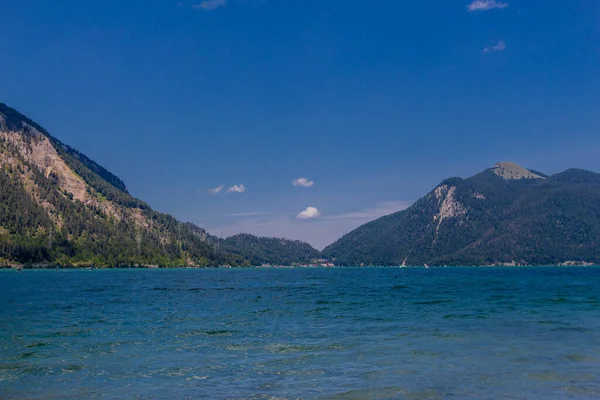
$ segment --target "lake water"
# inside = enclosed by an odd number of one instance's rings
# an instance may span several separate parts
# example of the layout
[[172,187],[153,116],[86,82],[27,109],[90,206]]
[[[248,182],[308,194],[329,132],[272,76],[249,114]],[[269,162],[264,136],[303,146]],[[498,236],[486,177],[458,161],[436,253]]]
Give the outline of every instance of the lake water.
[[83,398],[164,399],[194,398],[217,399],[594,399],[600,398],[600,268],[374,268],[207,270],[125,270],[0,272],[0,397],[4,399],[79,399]]

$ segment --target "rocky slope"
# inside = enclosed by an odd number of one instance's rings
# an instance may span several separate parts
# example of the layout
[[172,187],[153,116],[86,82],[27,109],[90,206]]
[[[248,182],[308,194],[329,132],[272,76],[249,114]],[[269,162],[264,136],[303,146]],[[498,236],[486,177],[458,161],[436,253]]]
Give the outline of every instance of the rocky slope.
[[27,263],[94,264],[100,266],[135,265],[192,266],[210,266],[224,263],[238,265],[248,264],[242,257],[215,251],[204,230],[178,221],[171,216],[154,211],[145,203],[131,196],[120,179],[84,155],[57,140],[39,125],[5,104],[0,103],[0,218],[0,264]]
[[347,234],[323,251],[323,255],[342,265],[424,265],[469,265],[514,264],[521,265],[600,263],[600,174],[574,169],[550,176],[521,167],[513,163],[503,162],[468,179],[454,178],[447,179],[408,209],[368,223]]

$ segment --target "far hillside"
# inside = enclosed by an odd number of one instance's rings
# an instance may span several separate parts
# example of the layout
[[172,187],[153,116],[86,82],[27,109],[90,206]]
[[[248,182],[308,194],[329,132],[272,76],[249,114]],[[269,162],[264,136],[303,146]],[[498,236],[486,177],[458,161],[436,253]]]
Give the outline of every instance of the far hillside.
[[377,219],[354,230],[323,250],[323,254],[336,264],[350,265],[549,265],[600,264],[600,174],[578,169],[571,169],[551,176],[508,162],[502,162],[470,178],[449,178],[440,183],[434,190],[405,210]]
[[320,252],[308,244],[301,241],[267,237],[259,237],[249,234],[238,234],[221,241],[221,250],[228,253],[242,256],[250,261],[252,265],[260,265],[265,263],[281,265],[304,264],[310,264],[313,260],[321,257]]

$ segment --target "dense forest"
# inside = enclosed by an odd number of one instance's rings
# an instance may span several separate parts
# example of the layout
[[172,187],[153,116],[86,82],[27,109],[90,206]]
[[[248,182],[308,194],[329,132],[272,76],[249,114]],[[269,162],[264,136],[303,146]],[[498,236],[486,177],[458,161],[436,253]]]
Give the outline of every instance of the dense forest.
[[277,238],[258,237],[250,234],[238,234],[222,241],[221,249],[229,253],[237,254],[246,258],[254,265],[260,265],[264,263],[281,265],[304,264],[310,264],[316,259],[320,258],[320,252],[312,247],[308,244],[300,241]]

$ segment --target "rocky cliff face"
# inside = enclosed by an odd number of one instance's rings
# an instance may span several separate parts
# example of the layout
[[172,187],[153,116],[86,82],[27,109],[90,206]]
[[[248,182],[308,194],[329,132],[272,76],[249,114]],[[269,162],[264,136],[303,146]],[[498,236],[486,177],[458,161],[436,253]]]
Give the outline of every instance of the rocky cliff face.
[[[39,196],[40,191],[33,176],[33,169],[37,169],[45,178],[52,181],[60,192],[75,200],[79,201],[91,208],[100,209],[118,219],[126,218],[126,215],[136,211],[128,210],[125,214],[123,209],[119,210],[109,201],[104,199],[66,164],[50,141],[48,137],[27,123],[23,122],[21,127],[14,130],[0,124],[0,139],[4,143],[3,150],[0,154],[0,164],[9,165],[18,171],[14,176],[22,181],[29,194],[39,202],[44,202]],[[52,206],[49,202],[44,205],[52,211]]]

